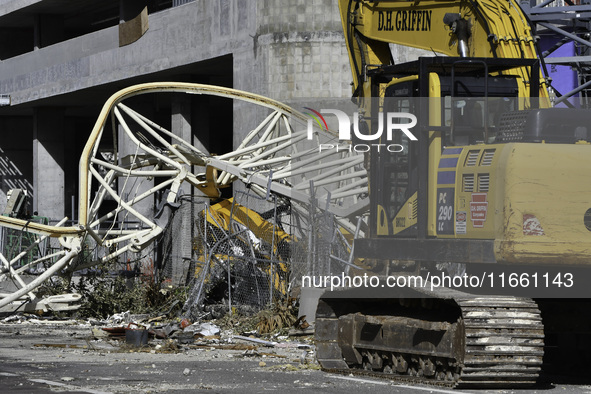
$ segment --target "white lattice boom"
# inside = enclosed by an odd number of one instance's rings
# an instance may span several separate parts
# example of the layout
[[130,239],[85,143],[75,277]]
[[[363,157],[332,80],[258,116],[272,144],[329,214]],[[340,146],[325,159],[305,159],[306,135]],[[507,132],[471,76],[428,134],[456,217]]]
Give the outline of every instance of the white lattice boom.
[[[76,299],[77,295],[40,300],[33,291],[52,276],[66,269],[79,269],[108,262],[127,252],[139,252],[153,243],[165,224],[141,211],[141,202],[162,195],[170,205],[175,203],[182,185],[188,183],[205,195],[213,199],[220,197],[220,189],[229,186],[236,180],[240,180],[262,197],[271,193],[290,200],[292,207],[305,213],[304,205],[309,204],[312,195],[317,206],[334,214],[340,225],[351,231],[355,230],[353,219],[367,208],[367,175],[363,165],[363,156],[349,151],[345,142],[337,142],[335,134],[316,128],[305,115],[283,104],[261,96],[222,87],[181,83],[148,83],[127,88],[111,96],[105,104],[86,144],[79,164],[79,224],[64,228],[67,218],[54,226],[43,225],[9,217],[0,216],[0,226],[11,229],[26,230],[39,236],[36,243],[49,236],[58,239],[62,249],[35,261],[22,263],[27,249],[10,260],[0,253],[0,283],[10,283],[16,290],[0,293],[0,308],[29,301],[33,309],[67,308],[67,303]],[[268,113],[256,128],[247,133],[234,130],[235,135],[247,135],[235,151],[221,155],[210,155],[144,116],[126,101],[135,96],[149,94],[165,94],[170,92],[216,96],[249,103]],[[45,270],[32,279],[24,280],[24,272],[42,264]],[[81,263],[80,254],[90,246],[95,259]],[[130,155],[122,156],[117,150],[118,144],[132,147]],[[327,142],[343,148],[319,151],[319,144]],[[105,213],[106,200],[116,201],[116,207]],[[308,140],[308,127],[313,127],[313,141]],[[107,138],[109,131],[115,136],[111,139]]]

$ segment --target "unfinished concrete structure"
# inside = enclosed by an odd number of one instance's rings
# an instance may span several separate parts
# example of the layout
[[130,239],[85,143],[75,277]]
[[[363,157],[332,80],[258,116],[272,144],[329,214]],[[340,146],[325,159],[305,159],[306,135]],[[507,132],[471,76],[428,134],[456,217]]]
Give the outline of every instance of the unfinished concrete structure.
[[[80,154],[101,106],[109,95],[121,88],[141,82],[170,81],[206,83],[249,91],[290,103],[310,97],[346,97],[350,95],[348,62],[336,2],[329,0],[131,0],[79,1],[47,0],[0,0],[0,29],[4,38],[0,44],[0,93],[4,106],[0,106],[0,175],[1,179],[0,210],[4,208],[6,191],[15,187],[23,188],[33,196],[29,210],[56,222],[65,216],[77,218],[77,166]],[[224,153],[238,145],[243,136],[233,134],[236,125],[245,126],[254,121],[248,111],[224,102],[210,101],[204,106],[199,97],[144,103],[154,117],[174,132],[211,152]]]

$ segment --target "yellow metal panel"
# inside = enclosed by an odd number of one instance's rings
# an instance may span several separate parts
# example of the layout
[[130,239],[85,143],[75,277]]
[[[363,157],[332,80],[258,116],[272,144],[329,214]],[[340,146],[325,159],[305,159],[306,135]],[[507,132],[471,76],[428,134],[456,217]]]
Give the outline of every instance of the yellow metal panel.
[[516,264],[526,264],[591,265],[591,233],[584,224],[584,216],[586,211],[591,208],[591,145],[532,144],[508,144],[503,151],[497,179],[500,189],[498,194],[503,194],[502,219],[497,224],[496,255],[499,260]]
[[[429,131],[429,158],[428,166],[429,170],[428,179],[428,215],[427,234],[430,236],[435,236],[436,232],[437,200],[436,202],[437,184],[437,169],[441,154],[442,143],[441,142],[441,132],[437,131]],[[441,89],[439,76],[435,73],[429,73],[429,126],[441,126]]]
[[404,230],[416,225],[417,223],[417,198],[418,194],[416,191],[405,203],[396,216],[392,222],[393,235],[397,235]]
[[[500,58],[518,58],[537,59],[537,54],[531,29],[524,14],[518,6],[506,1],[490,0],[465,1],[459,0],[426,0],[411,2],[404,0],[397,0],[384,2],[339,0],[339,6],[353,73],[354,89],[362,82],[356,79],[365,70],[356,70],[354,65],[369,64],[390,64],[388,43],[393,43],[441,53],[451,56],[459,56],[457,37],[443,21],[445,14],[450,13],[460,14],[470,24],[470,36],[468,40],[469,57],[494,57],[491,45],[495,48],[495,55]],[[521,67],[506,73],[520,76],[522,80],[527,81],[522,96],[529,96],[529,73],[527,68]],[[545,98],[549,97],[545,80],[541,76],[539,96]]]
[[387,213],[386,211],[382,205],[377,205],[376,223],[377,235],[382,236],[386,235],[390,235],[390,232],[388,226]]

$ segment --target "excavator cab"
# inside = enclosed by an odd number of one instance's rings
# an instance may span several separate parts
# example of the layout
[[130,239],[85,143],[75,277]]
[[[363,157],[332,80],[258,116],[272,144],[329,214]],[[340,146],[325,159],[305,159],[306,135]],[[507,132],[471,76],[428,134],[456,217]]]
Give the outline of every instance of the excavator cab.
[[497,59],[486,58],[469,60],[449,57],[425,57],[413,62],[390,66],[384,66],[368,71],[368,80],[375,85],[373,92],[383,91],[383,100],[373,108],[370,120],[377,116],[376,111],[415,114],[418,120],[417,128],[421,137],[412,142],[404,133],[393,134],[390,141],[379,141],[385,143],[393,143],[402,147],[400,153],[388,154],[370,153],[370,182],[372,193],[371,224],[376,236],[421,237],[436,234],[420,224],[427,222],[427,199],[429,184],[420,179],[437,178],[436,167],[444,148],[494,143],[497,139],[503,114],[521,110],[525,105],[538,107],[538,101],[529,97],[524,101],[524,95],[538,92],[538,86],[525,87],[511,70],[520,67],[531,68],[532,80],[537,80],[539,65],[536,60],[506,59],[502,62]]

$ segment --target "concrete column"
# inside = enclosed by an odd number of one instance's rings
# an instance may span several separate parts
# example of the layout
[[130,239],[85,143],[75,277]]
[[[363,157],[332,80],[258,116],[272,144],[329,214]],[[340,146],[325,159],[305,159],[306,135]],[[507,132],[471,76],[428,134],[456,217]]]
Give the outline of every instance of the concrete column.
[[[4,212],[7,203],[6,198],[7,193],[10,189],[19,188],[27,191],[28,195],[33,197],[33,164],[32,147],[31,142],[33,138],[33,122],[32,117],[12,117],[4,116],[0,118],[0,136],[1,134],[0,144],[0,212]],[[32,200],[29,200],[26,210],[32,215]]]
[[65,216],[64,173],[64,114],[61,108],[36,108],[34,114],[33,137],[33,210],[37,211],[39,215],[48,217],[55,220],[60,220]]
[[184,94],[182,95],[175,95],[171,107],[171,118],[172,132],[176,135],[190,142],[192,141],[191,114],[191,96]]
[[[194,233],[194,223],[195,213],[191,202],[186,202],[179,208],[181,212],[177,212],[177,219],[171,224],[177,228],[171,229],[173,234],[172,245],[172,286],[178,286],[185,285],[189,273],[190,261],[192,258],[192,249]],[[172,101],[171,112],[171,132],[192,144],[193,138],[191,108],[191,97],[187,95],[176,95]],[[193,194],[192,187],[186,184],[181,187],[184,194]]]

